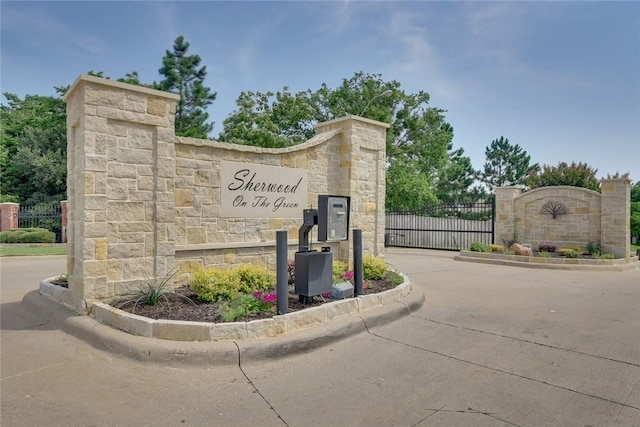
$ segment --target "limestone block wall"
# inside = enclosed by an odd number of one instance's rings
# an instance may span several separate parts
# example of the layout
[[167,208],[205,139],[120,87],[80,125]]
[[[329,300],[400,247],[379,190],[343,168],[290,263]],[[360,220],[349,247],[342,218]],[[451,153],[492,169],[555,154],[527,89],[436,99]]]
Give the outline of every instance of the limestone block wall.
[[[281,149],[265,149],[175,136],[174,119],[177,95],[84,75],[79,77],[66,94],[68,153],[68,223],[67,230],[69,288],[77,311],[85,314],[93,302],[132,293],[145,278],[163,277],[177,268],[186,267],[183,271],[212,266],[229,266],[240,263],[258,263],[275,268],[275,236],[277,230],[288,230],[291,258],[297,246],[304,208],[316,208],[318,193],[351,196],[351,228],[363,229],[363,249],[366,254],[380,255],[384,249],[385,143],[387,124],[351,116],[319,124],[314,138],[298,146]],[[250,167],[271,168],[269,174],[277,176],[300,175],[304,188],[295,188],[307,198],[294,204],[300,215],[277,215],[229,215],[229,206],[235,201],[222,198],[223,190],[231,185],[221,182],[222,171],[230,164]],[[350,241],[313,246],[331,246],[338,259],[350,261]],[[283,186],[276,191],[289,191]]]
[[[558,246],[573,246],[586,247],[588,242],[601,242],[604,252],[611,252],[618,258],[629,258],[629,219],[630,181],[623,180],[603,180],[601,184],[602,193],[582,188],[565,186],[544,187],[522,193],[518,187],[502,187],[496,189],[496,239],[498,243],[515,239],[521,242],[531,243],[535,249],[541,242]],[[566,213],[554,219],[551,215],[542,212],[542,206],[548,202],[561,203],[566,209]]]

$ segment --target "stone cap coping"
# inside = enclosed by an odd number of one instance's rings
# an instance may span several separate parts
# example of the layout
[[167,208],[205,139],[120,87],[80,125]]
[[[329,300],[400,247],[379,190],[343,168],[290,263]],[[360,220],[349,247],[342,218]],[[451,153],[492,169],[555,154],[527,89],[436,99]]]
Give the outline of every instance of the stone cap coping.
[[172,93],[149,88],[142,86],[135,85],[102,78],[85,74],[81,74],[70,87],[64,96],[62,101],[67,102],[67,100],[75,90],[83,82],[94,83],[119,89],[142,93],[158,97],[177,100],[180,100],[180,95]]
[[515,266],[531,268],[561,269],[570,270],[615,271],[623,271],[636,269],[640,268],[637,255],[629,258],[611,259],[590,259],[568,258],[550,258],[500,254],[462,250],[459,254],[454,257],[454,260],[499,265]]

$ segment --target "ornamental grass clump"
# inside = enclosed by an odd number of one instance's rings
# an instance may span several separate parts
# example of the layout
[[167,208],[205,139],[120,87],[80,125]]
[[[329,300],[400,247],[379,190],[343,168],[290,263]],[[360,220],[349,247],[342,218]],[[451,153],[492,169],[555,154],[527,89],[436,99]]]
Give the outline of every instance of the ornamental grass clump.
[[387,272],[387,264],[383,259],[372,256],[364,256],[363,259],[363,280],[382,280]]
[[[482,243],[480,242],[473,242],[470,247],[469,250],[475,252],[484,252],[489,253],[493,252],[491,245]],[[503,252],[504,250],[504,246],[503,246]]]

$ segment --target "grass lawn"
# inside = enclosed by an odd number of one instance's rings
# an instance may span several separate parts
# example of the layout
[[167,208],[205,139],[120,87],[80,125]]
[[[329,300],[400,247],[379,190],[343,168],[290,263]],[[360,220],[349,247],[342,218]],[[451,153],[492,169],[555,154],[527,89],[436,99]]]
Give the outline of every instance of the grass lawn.
[[634,256],[640,248],[640,245],[637,245],[631,244],[631,255]]
[[28,246],[0,245],[0,257],[9,256],[29,256],[52,255],[66,255],[67,251],[66,245],[62,246]]

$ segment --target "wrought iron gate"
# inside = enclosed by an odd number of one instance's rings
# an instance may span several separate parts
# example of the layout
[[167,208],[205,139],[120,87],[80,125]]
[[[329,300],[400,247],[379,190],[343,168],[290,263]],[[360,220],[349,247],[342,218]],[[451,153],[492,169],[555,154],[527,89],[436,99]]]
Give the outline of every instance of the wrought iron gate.
[[19,228],[42,228],[47,229],[55,233],[56,237],[56,243],[60,243],[62,240],[62,216],[60,204],[51,204],[53,205],[20,206],[18,214],[18,224]]
[[468,249],[473,242],[494,243],[495,235],[495,205],[493,200],[488,202],[464,202],[432,205],[418,211],[411,212],[407,211],[391,212],[386,212],[385,246],[392,247],[401,247],[454,250]]

